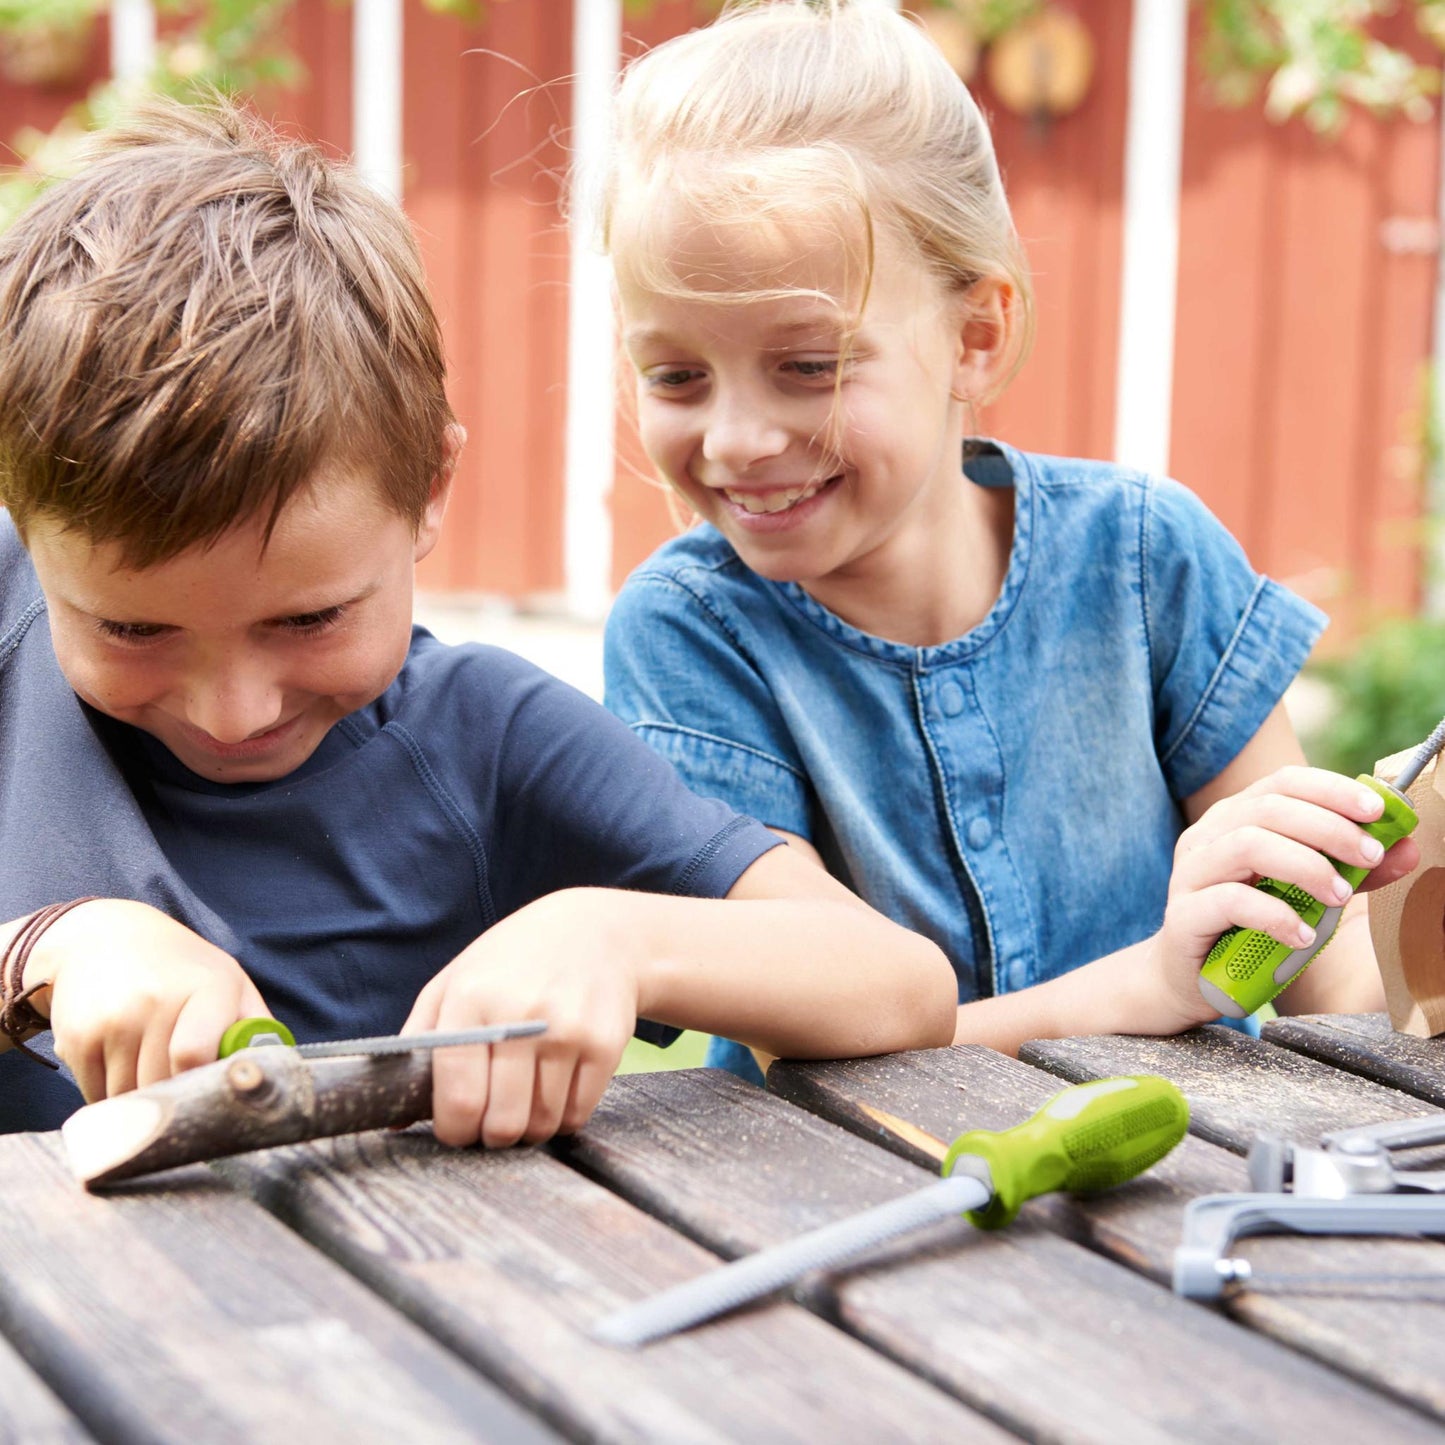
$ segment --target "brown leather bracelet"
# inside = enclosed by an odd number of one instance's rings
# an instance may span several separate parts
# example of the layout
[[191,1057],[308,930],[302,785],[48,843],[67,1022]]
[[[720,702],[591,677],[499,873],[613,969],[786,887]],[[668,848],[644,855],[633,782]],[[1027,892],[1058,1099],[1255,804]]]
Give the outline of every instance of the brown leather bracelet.
[[28,1047],[24,1041],[26,1034],[49,1027],[49,1020],[30,1003],[31,996],[47,985],[41,981],[26,989],[24,982],[25,967],[38,940],[53,923],[67,912],[81,904],[96,900],[93,895],[61,903],[49,904],[33,913],[12,936],[0,958],[0,1031],[20,1052],[52,1069],[58,1069],[58,1065]]

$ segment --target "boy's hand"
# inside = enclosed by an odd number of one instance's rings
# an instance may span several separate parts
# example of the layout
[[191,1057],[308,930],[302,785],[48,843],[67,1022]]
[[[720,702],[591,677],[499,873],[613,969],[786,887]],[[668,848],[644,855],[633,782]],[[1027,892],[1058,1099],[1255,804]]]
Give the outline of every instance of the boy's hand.
[[1324,855],[1371,869],[1360,891],[1391,884],[1417,866],[1420,851],[1412,838],[1401,839],[1387,852],[1358,825],[1376,820],[1384,810],[1380,797],[1352,779],[1320,769],[1288,765],[1213,804],[1177,840],[1164,922],[1150,955],[1180,1013],[1179,1029],[1214,1018],[1214,1012],[1198,991],[1198,973],[1218,937],[1232,926],[1260,930],[1290,948],[1307,947],[1315,936],[1287,904],[1252,886],[1258,878],[1268,876],[1299,886],[1327,904],[1345,904],[1353,892]]
[[581,1128],[591,1115],[612,1076],[636,1024],[639,993],[639,940],[626,921],[626,893],[578,888],[546,896],[498,923],[463,951],[423,988],[402,1032],[458,1028],[542,1018],[549,1025],[545,1035],[490,1045],[437,1050],[433,1057],[433,1124],[436,1137],[446,1144],[503,1147],[522,1141],[537,1142]]
[[216,1060],[221,1034],[237,1018],[270,1014],[262,996],[234,958],[151,906],[127,900],[97,899],[65,914],[43,935],[26,968],[26,984],[49,980],[50,987],[36,995],[36,1007],[49,1014],[57,1055],[70,1067],[86,1100],[91,1102],[159,1081],[185,1069]]

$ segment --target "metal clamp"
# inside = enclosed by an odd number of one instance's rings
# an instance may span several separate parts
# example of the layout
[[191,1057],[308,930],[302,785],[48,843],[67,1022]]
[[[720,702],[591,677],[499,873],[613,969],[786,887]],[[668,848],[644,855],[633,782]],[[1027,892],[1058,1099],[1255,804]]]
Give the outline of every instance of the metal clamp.
[[1248,1167],[1252,1193],[1212,1195],[1190,1202],[1185,1211],[1182,1241],[1175,1252],[1173,1278],[1174,1292],[1193,1299],[1218,1299],[1230,1285],[1246,1285],[1252,1276],[1249,1261],[1229,1256],[1230,1246],[1241,1237],[1273,1232],[1346,1235],[1445,1235],[1445,1200],[1422,1196],[1445,1192],[1445,1171],[1398,1170],[1389,1152],[1445,1142],[1445,1112],[1426,1116],[1334,1131],[1321,1137],[1319,1147],[1296,1144],[1275,1136],[1260,1136],[1249,1150]]
[[1229,1257],[1230,1246],[1241,1237],[1272,1232],[1345,1235],[1445,1235],[1445,1200],[1412,1195],[1365,1195],[1349,1199],[1302,1198],[1284,1194],[1244,1194],[1211,1195],[1192,1201],[1185,1209],[1183,1238],[1174,1255],[1173,1288],[1181,1296],[1197,1299],[1219,1299],[1228,1286],[1246,1284],[1252,1275],[1248,1260]]

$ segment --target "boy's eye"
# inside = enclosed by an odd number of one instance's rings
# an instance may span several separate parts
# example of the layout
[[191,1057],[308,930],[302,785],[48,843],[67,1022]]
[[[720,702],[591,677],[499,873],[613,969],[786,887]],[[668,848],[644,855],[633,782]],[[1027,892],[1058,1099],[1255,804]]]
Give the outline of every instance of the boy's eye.
[[337,605],[314,612],[292,616],[280,620],[279,626],[286,631],[302,635],[318,633],[332,627],[339,621],[345,610],[343,606]]
[[643,380],[649,388],[660,390],[677,390],[687,387],[702,377],[703,373],[693,368],[678,367],[651,371],[643,373]]
[[153,639],[167,630],[160,624],[126,623],[97,618],[96,623],[97,629],[106,637],[121,642],[138,643]]

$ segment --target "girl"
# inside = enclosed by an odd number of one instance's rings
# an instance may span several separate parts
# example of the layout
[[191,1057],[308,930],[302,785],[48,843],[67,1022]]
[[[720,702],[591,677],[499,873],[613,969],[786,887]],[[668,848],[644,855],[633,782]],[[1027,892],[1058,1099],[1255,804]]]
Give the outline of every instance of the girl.
[[[659,47],[629,67],[619,93],[617,147],[602,206],[647,454],[702,524],[663,547],[626,582],[607,627],[607,703],[700,790],[760,819],[891,917],[934,939],[952,960],[960,986],[956,1039],[1013,1051],[1027,1038],[1110,1032],[1169,1034],[1211,1019],[1196,977],[1211,944],[1231,924],[1260,929],[1295,947],[1313,937],[1289,907],[1249,885],[1264,874],[1332,900],[1350,892],[1322,854],[1375,867],[1375,885],[1403,875],[1419,856],[1409,839],[1382,853],[1357,825],[1379,815],[1380,800],[1350,779],[1308,768],[1279,700],[1324,625],[1319,612],[1250,568],[1238,545],[1184,487],[1107,464],[1027,455],[999,441],[963,441],[973,409],[999,392],[1028,350],[1030,286],[984,122],[967,91],[918,27],[881,5],[784,1],[731,8],[713,25]],[[1362,918],[1357,916],[1281,1002],[1294,1011],[1375,1009],[1383,1000]],[[716,1045],[709,1060],[749,1071],[745,1052]]]

